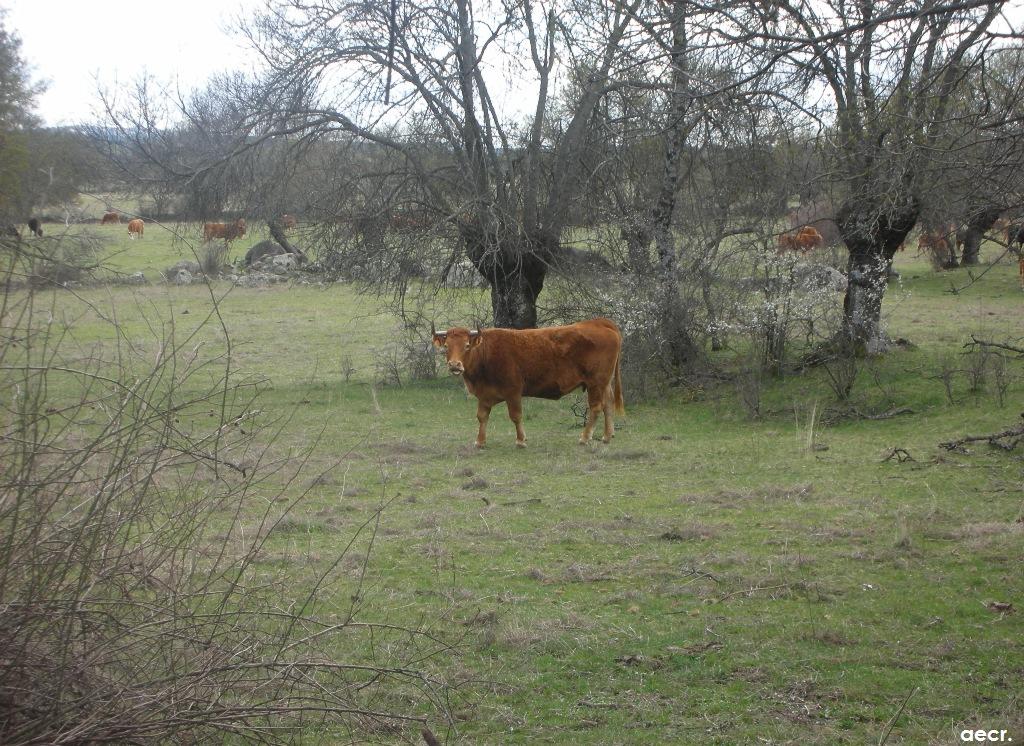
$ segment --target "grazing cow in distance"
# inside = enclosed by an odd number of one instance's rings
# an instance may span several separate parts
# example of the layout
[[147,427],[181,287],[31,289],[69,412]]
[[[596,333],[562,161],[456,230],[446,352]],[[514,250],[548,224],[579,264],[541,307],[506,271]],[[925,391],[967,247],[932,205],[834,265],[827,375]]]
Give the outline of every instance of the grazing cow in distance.
[[797,242],[804,253],[824,246],[824,239],[820,232],[815,228],[811,226],[804,226],[799,231],[797,235]]
[[240,218],[232,223],[204,223],[204,242],[208,242],[216,238],[220,238],[228,242],[237,238],[244,236],[246,229],[246,223],[244,219]]
[[28,221],[27,224],[30,234],[39,237],[43,237],[43,232],[40,219],[32,216]]
[[127,227],[129,239],[133,239],[137,237],[142,238],[144,233],[144,224],[143,220],[139,218],[135,218],[128,222]]
[[432,331],[433,345],[446,351],[447,366],[450,373],[461,377],[467,390],[477,398],[478,434],[474,445],[483,448],[486,441],[486,426],[492,407],[506,401],[509,415],[516,427],[516,446],[525,447],[526,438],[522,425],[522,400],[523,396],[558,399],[581,387],[588,393],[588,416],[579,441],[583,445],[590,440],[598,413],[604,413],[604,442],[608,443],[615,433],[611,412],[624,413],[620,368],[622,337],[615,323],[605,318],[597,318],[566,326],[521,330],[495,328],[476,330],[456,326],[443,332]]
[[801,253],[805,253],[824,246],[824,239],[818,230],[811,226],[803,226],[798,230],[786,232],[779,235],[778,242],[778,249],[780,254],[786,251],[797,251]]
[[120,224],[120,216],[118,212],[114,211],[105,212],[100,221],[101,225],[112,224]]
[[284,229],[293,229],[297,227],[297,219],[293,215],[289,214],[283,214],[280,219],[280,223]]
[[1004,216],[997,219],[992,226],[990,230],[998,234],[1006,235],[1011,222],[1010,218]]
[[955,227],[950,226],[945,229],[929,230],[922,230],[918,240],[919,251],[925,251],[931,254],[936,266],[940,266],[945,269],[952,269],[958,266],[956,255],[951,246],[950,238],[956,231]]
[[1006,241],[1008,249],[1017,255],[1019,260],[1019,277],[1022,289],[1024,286],[1024,222],[1020,223],[1014,223],[1008,222],[1006,229]]
[[1020,223],[1008,223],[1005,231],[1007,247],[1014,251],[1015,244],[1018,252],[1024,248],[1024,222]]
[[822,235],[823,246],[842,246],[843,242],[838,226],[834,219],[836,209],[831,199],[824,197],[818,197],[791,210],[787,214],[787,219],[791,230],[796,231],[805,226],[813,227]]

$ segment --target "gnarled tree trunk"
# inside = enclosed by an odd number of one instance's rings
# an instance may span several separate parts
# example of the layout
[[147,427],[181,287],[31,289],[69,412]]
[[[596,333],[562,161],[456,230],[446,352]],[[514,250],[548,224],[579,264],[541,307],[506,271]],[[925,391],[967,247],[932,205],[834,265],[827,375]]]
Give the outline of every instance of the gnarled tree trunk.
[[991,229],[1000,216],[1002,210],[998,207],[984,207],[971,212],[968,217],[966,225],[958,232],[957,243],[963,242],[963,251],[961,261],[962,265],[977,265],[979,261],[980,246],[986,232]]
[[537,299],[542,289],[558,240],[547,236],[538,239],[520,235],[503,237],[489,236],[471,229],[464,229],[463,233],[468,255],[472,263],[490,285],[494,327],[502,328],[525,329],[537,327]]
[[881,308],[889,270],[894,254],[916,223],[921,207],[915,198],[908,198],[902,206],[892,207],[849,201],[839,211],[836,221],[849,251],[848,270],[848,285],[844,302],[844,318],[837,342],[844,353],[878,352],[884,349],[888,341],[881,324]]

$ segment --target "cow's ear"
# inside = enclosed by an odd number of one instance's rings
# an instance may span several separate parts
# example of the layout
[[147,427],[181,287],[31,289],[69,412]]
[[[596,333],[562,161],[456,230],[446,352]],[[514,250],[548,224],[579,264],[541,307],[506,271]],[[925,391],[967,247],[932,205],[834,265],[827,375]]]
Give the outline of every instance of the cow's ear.
[[442,348],[446,346],[446,336],[448,335],[435,333],[432,339],[434,347]]
[[470,334],[469,345],[471,347],[479,345],[482,340],[482,334],[478,331]]

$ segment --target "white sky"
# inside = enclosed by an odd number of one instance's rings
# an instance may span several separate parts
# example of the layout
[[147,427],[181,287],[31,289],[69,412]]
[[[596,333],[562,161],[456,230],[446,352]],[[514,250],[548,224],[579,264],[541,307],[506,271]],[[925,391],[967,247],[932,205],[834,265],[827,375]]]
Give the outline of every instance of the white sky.
[[250,66],[252,59],[239,36],[226,32],[243,7],[255,8],[258,0],[103,0],[0,0],[0,6],[7,8],[6,26],[22,38],[22,55],[33,68],[33,78],[48,80],[49,88],[38,100],[37,113],[47,125],[69,125],[98,119],[98,84],[111,89],[130,84],[144,73],[187,90],[202,85],[213,73]]

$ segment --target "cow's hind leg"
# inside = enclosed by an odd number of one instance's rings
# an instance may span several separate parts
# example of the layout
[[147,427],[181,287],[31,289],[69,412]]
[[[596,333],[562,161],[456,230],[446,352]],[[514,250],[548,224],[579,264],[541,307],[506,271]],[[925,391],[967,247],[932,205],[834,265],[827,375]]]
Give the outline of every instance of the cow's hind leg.
[[588,411],[586,423],[580,437],[579,442],[581,445],[589,442],[595,425],[598,414],[604,409],[603,400],[603,387],[596,387],[588,390]]
[[490,413],[493,404],[486,404],[482,401],[478,401],[477,417],[479,425],[477,438],[475,444],[477,448],[483,448],[486,441],[486,428]]
[[614,407],[614,391],[610,382],[605,389],[605,393],[603,405],[604,423],[604,431],[603,442],[608,444],[614,436],[614,424],[612,414]]
[[514,424],[516,429],[516,445],[521,448],[526,447],[526,438],[522,424],[522,401],[520,397],[515,397],[507,400],[508,413],[510,418]]

